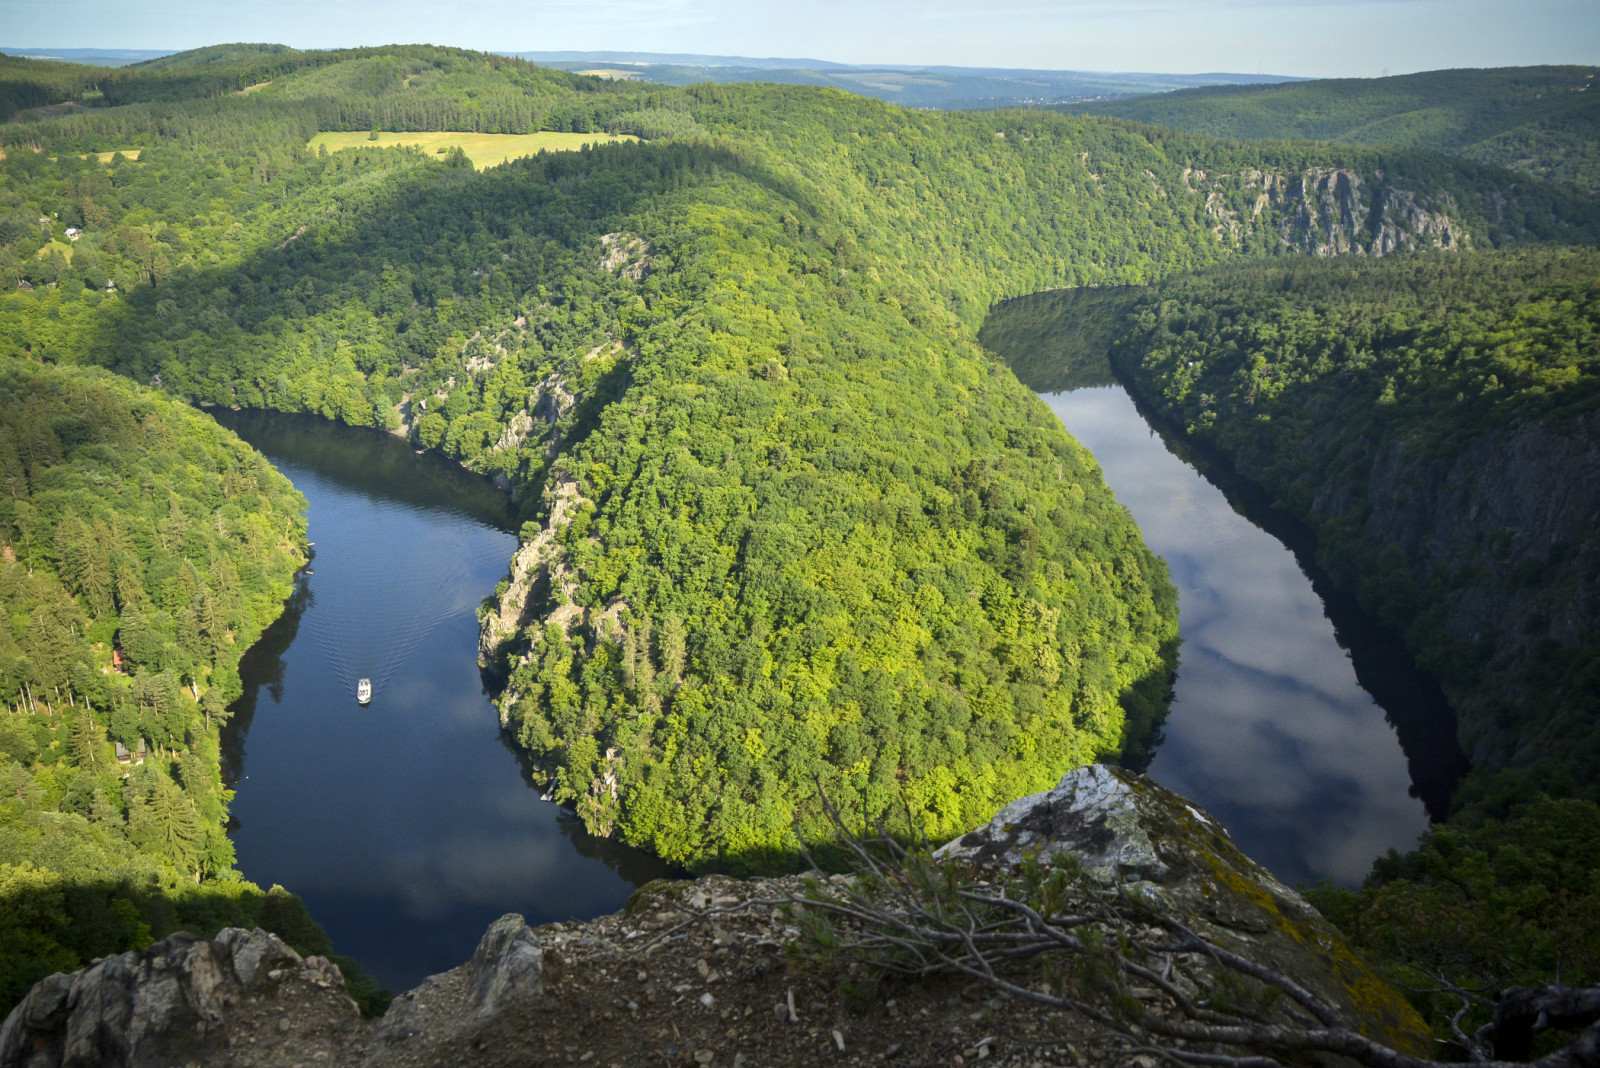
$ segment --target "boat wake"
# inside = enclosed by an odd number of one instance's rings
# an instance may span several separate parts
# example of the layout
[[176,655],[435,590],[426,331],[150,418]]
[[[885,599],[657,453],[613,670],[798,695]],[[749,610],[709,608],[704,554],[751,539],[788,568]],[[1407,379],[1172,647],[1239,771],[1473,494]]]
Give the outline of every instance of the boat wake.
[[[446,531],[434,537],[395,538],[396,552],[380,556],[318,551],[312,606],[303,618],[300,628],[327,660],[337,683],[354,696],[359,678],[369,679],[376,698],[434,630],[446,621],[474,611],[483,595]],[[411,512],[406,506],[386,503],[378,508],[381,513]],[[403,517],[387,513],[374,520],[392,525]]]

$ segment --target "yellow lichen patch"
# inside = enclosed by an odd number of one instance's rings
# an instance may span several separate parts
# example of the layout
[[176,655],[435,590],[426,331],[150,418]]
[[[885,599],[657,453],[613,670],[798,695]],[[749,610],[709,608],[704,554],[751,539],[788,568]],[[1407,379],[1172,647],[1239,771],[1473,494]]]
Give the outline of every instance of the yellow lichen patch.
[[1354,1021],[1363,1035],[1417,1056],[1430,1056],[1434,1038],[1426,1023],[1406,999],[1354,953],[1346,941],[1326,921],[1319,921],[1322,931],[1284,914],[1276,897],[1262,884],[1243,875],[1238,868],[1223,858],[1228,852],[1245,859],[1230,842],[1223,851],[1196,850],[1207,862],[1214,882],[1238,899],[1255,907],[1269,928],[1269,934],[1287,939],[1323,965],[1354,1015]]

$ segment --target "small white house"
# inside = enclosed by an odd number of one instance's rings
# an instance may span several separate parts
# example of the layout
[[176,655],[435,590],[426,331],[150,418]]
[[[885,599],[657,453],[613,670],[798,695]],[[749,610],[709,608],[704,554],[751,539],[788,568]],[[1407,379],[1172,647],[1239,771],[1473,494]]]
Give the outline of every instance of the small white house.
[[77,241],[83,234],[82,229],[69,227],[66,231],[66,237],[71,241]]

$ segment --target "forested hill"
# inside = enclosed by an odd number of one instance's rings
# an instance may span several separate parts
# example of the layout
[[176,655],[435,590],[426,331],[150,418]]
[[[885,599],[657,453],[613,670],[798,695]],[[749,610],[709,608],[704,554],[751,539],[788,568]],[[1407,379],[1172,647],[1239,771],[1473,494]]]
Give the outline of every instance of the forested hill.
[[148,943],[175,930],[263,924],[313,952],[327,952],[328,944],[295,897],[238,880],[226,831],[228,791],[219,771],[219,738],[229,703],[242,692],[237,667],[243,653],[282,611],[293,570],[306,558],[304,500],[261,456],[202,414],[102,370],[51,366],[0,356],[0,731],[0,1012],[43,976]]
[[1382,260],[1306,260],[1230,265],[1137,290],[1098,291],[1089,310],[1092,323],[1132,390],[1195,438],[1220,450],[1241,472],[1315,529],[1320,560],[1341,584],[1403,633],[1414,656],[1439,677],[1451,699],[1474,770],[1457,791],[1450,823],[1434,828],[1415,854],[1380,858],[1368,886],[1356,894],[1323,887],[1315,901],[1400,982],[1434,991],[1413,996],[1443,1036],[1459,1025],[1462,1002],[1442,991],[1472,983],[1494,988],[1600,981],[1600,903],[1592,873],[1600,853],[1600,639],[1600,255],[1593,248],[1496,250]]
[[[1595,241],[1600,215],[1592,200],[1502,171],[1428,153],[1310,145],[1249,147],[1106,120],[1034,112],[918,113],[829,90],[757,85],[678,89],[600,82],[446,49],[410,48],[340,54],[248,93],[96,109],[6,128],[1,267],[19,288],[0,297],[0,343],[38,359],[99,362],[185,398],[307,411],[404,430],[420,443],[509,480],[527,521],[514,572],[485,616],[485,657],[508,672],[506,723],[589,824],[688,864],[757,865],[792,854],[797,837],[825,834],[818,787],[855,813],[890,814],[905,802],[928,834],[951,834],[1094,756],[1131,749],[1159,712],[1176,620],[1170,584],[1084,454],[1038,401],[975,344],[976,328],[996,298],[1065,284],[1134,283],[1241,257],[1495,245],[1535,239]],[[640,132],[652,140],[525,159],[477,173],[461,155],[372,148],[317,154],[306,143],[319,128],[487,122],[507,121]],[[139,147],[139,160],[79,156]]]
[[1450,70],[1374,79],[1328,79],[1277,85],[1208,86],[1133,99],[1061,106],[1063,111],[1121,117],[1180,130],[1240,140],[1312,140],[1415,147],[1441,151],[1600,193],[1600,94],[1595,67],[1547,66],[1517,68]]
[[1593,713],[1600,701],[1600,537],[1600,343],[1600,257],[1591,249],[1529,249],[1366,262],[1304,262],[1231,268],[1168,281],[1123,301],[1132,303],[1112,353],[1142,396],[1201,440],[1214,445],[1318,531],[1319,556],[1340,581],[1405,633],[1413,651],[1443,681],[1460,716],[1463,745],[1480,774],[1469,794],[1482,798],[1490,772],[1520,768],[1539,790],[1600,800],[1600,728]]
[[[515,58],[424,46],[303,52],[276,45],[225,45],[182,52],[130,67],[104,68],[0,55],[0,114],[21,123],[0,138],[6,145],[56,145],[73,136],[74,124],[47,120],[41,128],[33,125],[46,112],[83,118],[92,140],[154,134],[164,140],[181,138],[184,129],[204,128],[208,117],[237,115],[234,124],[258,132],[265,112],[278,111],[277,132],[287,131],[282,103],[294,101],[293,121],[314,123],[313,129],[469,130],[498,133],[592,128],[593,108],[577,107],[569,114],[551,115],[552,103],[584,95],[616,96],[617,83],[545,68]],[[131,104],[155,105],[155,109],[125,110]],[[260,100],[245,100],[274,85]]]

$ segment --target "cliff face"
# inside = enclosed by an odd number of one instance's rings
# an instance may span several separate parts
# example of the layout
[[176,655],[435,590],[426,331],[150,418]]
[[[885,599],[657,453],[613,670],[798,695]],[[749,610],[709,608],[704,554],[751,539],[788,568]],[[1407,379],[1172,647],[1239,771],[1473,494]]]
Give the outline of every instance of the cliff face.
[[1234,173],[1213,173],[1188,168],[1182,173],[1185,188],[1205,198],[1205,212],[1214,235],[1226,246],[1245,249],[1261,236],[1283,248],[1318,257],[1355,253],[1379,256],[1422,248],[1450,249],[1470,246],[1470,235],[1454,203],[1447,196],[1431,200],[1411,190],[1388,184],[1381,175],[1366,179],[1354,169],[1334,167],[1310,167],[1298,172],[1278,172],[1249,168]]
[[1600,327],[1600,265],[1591,249],[1529,248],[1356,262],[1350,259],[1251,265],[1159,283],[1125,313],[1112,358],[1141,398],[1200,442],[1220,450],[1239,471],[1316,531],[1319,562],[1369,609],[1404,635],[1410,652],[1437,677],[1458,714],[1461,742],[1475,770],[1528,769],[1544,791],[1594,796],[1600,760],[1600,517],[1600,383],[1595,338]]
[[1527,670],[1542,659],[1577,649],[1600,629],[1600,431],[1600,413],[1591,412],[1568,421],[1542,420],[1494,431],[1450,455],[1428,456],[1406,439],[1388,443],[1371,458],[1364,497],[1354,502],[1331,494],[1313,502],[1312,513],[1323,522],[1366,511],[1360,536],[1374,554],[1398,546],[1421,583],[1440,591],[1426,616],[1463,649],[1472,649],[1483,659],[1476,686],[1454,683],[1452,697],[1460,715],[1463,746],[1474,764],[1523,766],[1547,756],[1556,738],[1571,733],[1572,723],[1547,722],[1530,731],[1507,733],[1496,722],[1496,708],[1519,705],[1527,698]]
[[1343,437],[1334,426],[1321,426],[1303,440],[1293,460],[1249,442],[1230,456],[1240,473],[1266,487],[1319,532],[1320,560],[1338,580],[1405,632],[1414,653],[1438,677],[1457,715],[1462,748],[1475,769],[1579,766],[1600,756],[1600,733],[1577,701],[1553,705],[1543,695],[1583,685],[1581,662],[1600,627],[1600,412],[1572,418],[1526,421],[1494,430],[1447,449],[1430,448],[1414,437]]
[[[1077,1063],[1131,1051],[1103,1027],[959,977],[883,983],[863,999],[862,973],[827,965],[801,951],[807,899],[838,900],[854,885],[845,876],[743,880],[714,876],[690,882],[657,882],[639,892],[624,912],[593,921],[530,929],[515,915],[491,926],[470,961],[398,997],[382,1020],[360,1021],[335,968],[318,958],[303,960],[267,934],[229,929],[209,943],[181,936],[40,983],[0,1028],[0,1068],[190,1064],[195,1066],[529,1064],[835,1065],[898,1058],[909,1065],[992,1059],[996,1064]],[[1399,995],[1380,981],[1305,902],[1237,852],[1212,818],[1144,777],[1093,766],[1069,774],[1056,789],[1014,803],[940,853],[967,879],[1004,878],[1026,855],[1070,852],[1105,885],[1146,893],[1178,920],[1269,968],[1276,968],[1336,1007],[1337,1022],[1403,1050],[1426,1053],[1426,1030]],[[1185,990],[1209,984],[1203,961],[1171,973]]]

